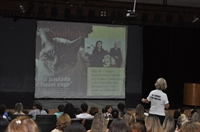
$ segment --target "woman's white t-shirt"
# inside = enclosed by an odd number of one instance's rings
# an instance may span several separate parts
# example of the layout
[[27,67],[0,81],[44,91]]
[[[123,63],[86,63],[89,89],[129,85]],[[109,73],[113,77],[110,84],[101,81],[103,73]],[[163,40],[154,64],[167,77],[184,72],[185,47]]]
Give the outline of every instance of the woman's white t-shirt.
[[151,114],[162,115],[160,116],[165,116],[165,104],[168,104],[169,103],[168,98],[166,94],[160,90],[156,89],[156,90],[151,91],[148,97],[147,96],[147,100],[151,102],[151,105],[149,113]]

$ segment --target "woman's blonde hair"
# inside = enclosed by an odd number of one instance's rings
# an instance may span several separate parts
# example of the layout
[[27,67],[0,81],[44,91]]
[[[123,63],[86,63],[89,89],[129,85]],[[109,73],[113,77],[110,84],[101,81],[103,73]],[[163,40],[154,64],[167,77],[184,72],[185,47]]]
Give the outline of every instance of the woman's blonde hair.
[[174,132],[175,130],[175,121],[173,117],[169,116],[167,116],[167,118],[166,116],[162,125],[164,132]]
[[194,122],[190,121],[192,122],[187,122],[183,124],[179,131],[180,132],[199,132],[200,130],[200,123],[198,122]]
[[136,122],[136,120],[134,116],[135,115],[129,114],[131,113],[127,113],[123,116],[123,120],[127,123],[125,124],[129,125],[133,122]]
[[56,125],[56,129],[61,130],[59,131],[64,131],[67,126],[71,124],[71,119],[69,115],[65,113],[64,113],[60,115],[57,120]]
[[161,125],[160,121],[158,117],[154,115],[148,115],[145,119],[146,132],[163,132],[163,129]]
[[19,113],[23,113],[23,104],[20,102],[19,102],[15,104],[15,112]]
[[163,90],[165,90],[167,87],[167,83],[165,79],[163,78],[158,78],[155,84],[156,89]]
[[179,130],[183,124],[189,121],[187,117],[185,116],[179,116],[177,120],[177,123]]
[[108,121],[104,118],[103,114],[99,113],[96,113],[93,119],[91,128],[91,132],[106,132],[107,131],[107,127]]
[[39,132],[39,129],[37,125],[33,119],[27,116],[20,116],[10,122],[7,128],[6,132]]

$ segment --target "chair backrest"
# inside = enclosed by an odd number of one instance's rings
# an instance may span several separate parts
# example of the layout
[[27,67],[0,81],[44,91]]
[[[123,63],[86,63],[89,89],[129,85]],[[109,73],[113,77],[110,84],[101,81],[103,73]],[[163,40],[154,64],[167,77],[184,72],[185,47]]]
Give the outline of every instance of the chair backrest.
[[56,115],[36,115],[36,119],[35,120],[37,123],[40,130],[40,132],[50,132],[54,129],[56,128],[56,122],[57,120]]
[[14,114],[10,116],[10,120],[12,121],[14,119],[20,116],[24,116],[25,117],[26,116],[32,118],[32,115],[31,114],[23,115],[18,114]]
[[71,118],[71,123],[77,122],[81,124],[82,124],[82,120],[84,119],[78,118]]
[[107,128],[109,128],[113,120],[113,118],[109,118],[109,119],[108,123]]
[[84,126],[86,130],[90,130],[92,125],[93,118],[88,118],[90,119],[85,119],[85,121]]

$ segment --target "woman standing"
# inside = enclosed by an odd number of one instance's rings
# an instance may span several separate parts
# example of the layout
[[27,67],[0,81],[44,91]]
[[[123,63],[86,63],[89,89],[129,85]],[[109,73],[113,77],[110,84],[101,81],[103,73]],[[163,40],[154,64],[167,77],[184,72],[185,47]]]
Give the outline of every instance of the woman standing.
[[167,95],[162,91],[165,90],[167,88],[167,84],[165,79],[163,78],[158,78],[155,84],[155,88],[156,88],[155,90],[151,91],[147,98],[148,99],[144,99],[144,97],[141,101],[144,103],[148,103],[151,102],[151,106],[150,109],[149,114],[158,116],[160,120],[161,124],[162,124],[165,118],[165,108],[168,109],[169,107],[169,103]]

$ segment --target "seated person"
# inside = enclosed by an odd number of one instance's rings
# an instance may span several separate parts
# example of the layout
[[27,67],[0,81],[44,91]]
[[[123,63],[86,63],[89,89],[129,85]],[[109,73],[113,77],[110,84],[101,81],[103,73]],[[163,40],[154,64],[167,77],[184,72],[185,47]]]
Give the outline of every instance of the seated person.
[[81,113],[75,116],[78,118],[86,119],[87,118],[91,118],[92,116],[91,115],[87,113],[88,109],[88,105],[86,103],[82,103],[81,106],[82,113]]
[[36,119],[36,115],[47,115],[46,111],[42,109],[42,107],[40,103],[38,102],[34,102],[33,106],[33,110],[32,110],[28,113],[31,114],[33,117],[33,119]]
[[63,114],[64,109],[64,105],[62,104],[58,105],[57,109],[58,107],[58,112],[53,113],[56,115],[56,116],[58,120],[58,117],[62,114]]
[[5,106],[2,104],[0,104],[0,132],[4,132],[6,129],[9,123],[9,122],[6,117],[4,119],[3,117],[5,110]]

